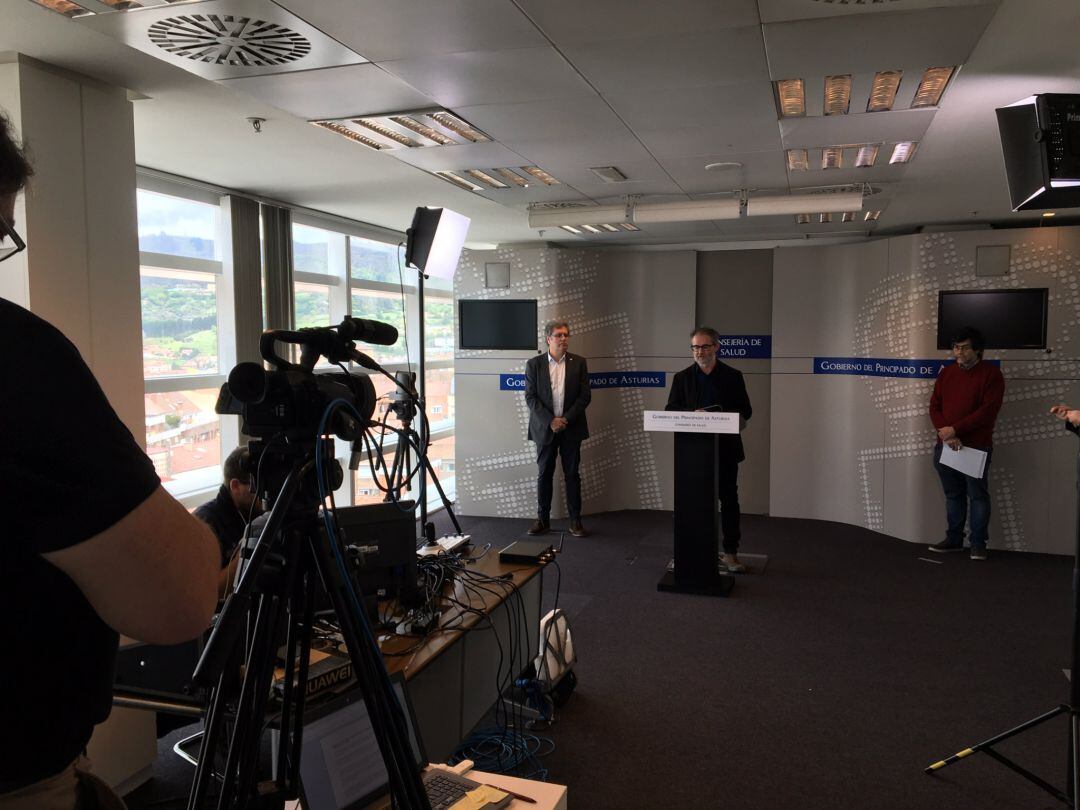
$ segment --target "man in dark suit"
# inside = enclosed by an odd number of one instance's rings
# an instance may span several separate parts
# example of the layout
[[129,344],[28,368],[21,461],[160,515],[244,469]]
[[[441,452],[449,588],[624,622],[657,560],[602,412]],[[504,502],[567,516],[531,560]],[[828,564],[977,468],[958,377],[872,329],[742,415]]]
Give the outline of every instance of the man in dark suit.
[[[717,360],[720,336],[715,329],[703,327],[694,331],[691,337],[691,347],[694,363],[674,376],[666,410],[736,412],[740,414],[740,430],[753,413],[741,372]],[[723,538],[723,561],[729,572],[744,572],[746,567],[739,562],[737,554],[741,537],[738,492],[738,465],[745,457],[741,436],[737,434],[719,434],[718,439],[719,498],[721,506],[721,522]]]
[[538,517],[528,533],[532,535],[543,534],[550,530],[550,512],[556,456],[561,458],[566,487],[567,505],[571,521],[570,531],[576,537],[588,536],[581,522],[580,444],[589,435],[585,411],[591,400],[587,364],[585,358],[568,353],[569,328],[566,322],[550,322],[545,328],[548,351],[529,360],[525,371],[526,381],[525,396],[530,412],[528,438],[536,443],[538,452]]

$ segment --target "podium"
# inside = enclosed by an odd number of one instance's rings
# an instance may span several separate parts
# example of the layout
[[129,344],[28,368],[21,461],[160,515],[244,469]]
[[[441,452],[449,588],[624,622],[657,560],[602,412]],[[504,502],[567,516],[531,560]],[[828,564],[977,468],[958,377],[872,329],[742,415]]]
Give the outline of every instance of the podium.
[[735,577],[719,571],[720,527],[718,488],[718,433],[738,433],[739,414],[697,412],[645,411],[645,431],[674,432],[674,570],[666,572],[657,584],[657,590],[711,596],[728,596],[733,587]]

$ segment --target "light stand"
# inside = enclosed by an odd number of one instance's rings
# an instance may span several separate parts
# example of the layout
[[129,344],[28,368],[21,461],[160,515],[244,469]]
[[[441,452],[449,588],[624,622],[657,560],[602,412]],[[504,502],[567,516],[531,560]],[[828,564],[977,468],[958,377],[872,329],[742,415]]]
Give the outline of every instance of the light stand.
[[[1078,452],[1076,476],[1077,496],[1074,532],[1074,563],[1072,583],[1073,595],[1073,624],[1071,658],[1069,703],[1061,705],[1020,725],[987,739],[927,767],[924,772],[931,774],[975,753],[984,753],[1040,787],[1074,810],[1080,810],[1080,770],[1077,766],[1076,757],[1080,747],[1080,660],[1080,452]],[[1070,720],[1067,748],[1066,787],[1063,791],[994,750],[993,746],[1056,717],[1068,713]],[[1080,430],[1067,423],[1066,428],[1080,436]]]

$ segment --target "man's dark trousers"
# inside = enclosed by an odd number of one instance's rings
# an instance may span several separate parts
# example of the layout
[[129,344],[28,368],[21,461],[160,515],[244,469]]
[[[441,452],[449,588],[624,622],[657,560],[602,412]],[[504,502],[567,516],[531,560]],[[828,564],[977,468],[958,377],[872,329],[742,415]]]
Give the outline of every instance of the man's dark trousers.
[[724,553],[737,554],[741,537],[740,520],[741,516],[738,495],[738,462],[723,460],[718,463],[718,494],[721,510],[722,545]]
[[556,455],[560,456],[566,487],[566,499],[570,520],[578,520],[581,514],[580,449],[582,440],[566,436],[565,432],[556,432],[549,443],[539,446],[537,459],[538,467],[538,518],[546,523],[550,522],[550,513],[553,491],[553,481],[556,464]]

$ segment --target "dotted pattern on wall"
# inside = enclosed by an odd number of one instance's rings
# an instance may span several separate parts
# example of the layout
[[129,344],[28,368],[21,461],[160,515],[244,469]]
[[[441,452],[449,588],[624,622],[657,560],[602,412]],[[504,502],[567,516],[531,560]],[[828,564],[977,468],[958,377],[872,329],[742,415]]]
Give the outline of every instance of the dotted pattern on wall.
[[[595,291],[600,278],[600,252],[592,250],[508,249],[487,253],[482,261],[464,253],[458,271],[456,290],[468,289],[469,298],[536,298],[538,302],[538,346],[543,344],[543,325],[556,318],[570,322],[575,336],[606,330],[615,330],[615,371],[639,371],[633,343],[631,318],[624,312],[585,315],[585,297]],[[583,511],[590,512],[590,503],[607,493],[613,472],[630,468],[635,471],[638,508],[659,509],[663,506],[660,482],[650,436],[643,431],[640,417],[645,405],[640,389],[622,389],[606,394],[618,396],[618,422],[598,428],[594,420],[591,437],[582,444],[582,485]],[[513,518],[536,513],[535,445],[527,439],[529,412],[523,396],[515,396],[521,448],[492,454],[466,455],[458,444],[457,491],[473,503],[486,502],[485,512]],[[493,289],[484,288],[484,264],[489,261],[508,262],[511,266],[511,288]],[[495,351],[459,351],[457,356],[462,359],[496,357]],[[489,481],[493,473],[504,478],[496,484]],[[557,478],[565,503],[565,485]],[[523,466],[531,468],[527,477],[521,476]]]
[[[960,249],[956,234],[933,234],[920,238],[914,270],[887,275],[866,297],[856,319],[852,346],[855,357],[915,357],[917,346],[936,345],[938,291],[1041,287],[1049,287],[1049,323],[1059,325],[1048,337],[1048,344],[1069,355],[1078,350],[1069,344],[1080,323],[1080,258],[1071,252],[1032,240],[1012,245],[1009,274],[1000,278],[975,276],[975,252],[970,242]],[[870,481],[884,459],[925,457],[929,465],[935,439],[927,414],[934,381],[885,378],[863,378],[876,408],[886,416],[886,447],[862,449],[856,454],[866,527],[880,532],[884,527],[883,500]],[[1028,361],[1026,352],[1010,362],[1009,351],[999,351],[1007,384],[1004,405],[995,430],[995,446],[1064,437],[1059,423],[1046,417],[1046,403],[1062,401],[1080,376],[1080,361]],[[1002,545],[1009,549],[1025,550],[1019,498],[1014,498],[1014,471],[995,462],[992,466],[991,489]],[[1031,403],[1020,415],[1007,414],[1010,404]]]

